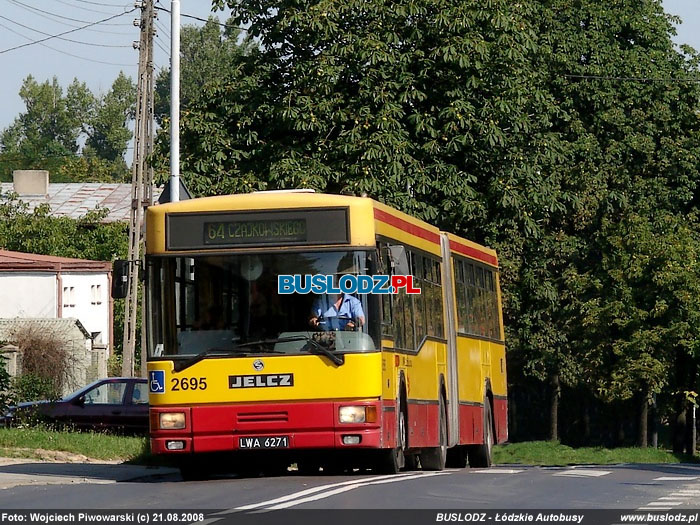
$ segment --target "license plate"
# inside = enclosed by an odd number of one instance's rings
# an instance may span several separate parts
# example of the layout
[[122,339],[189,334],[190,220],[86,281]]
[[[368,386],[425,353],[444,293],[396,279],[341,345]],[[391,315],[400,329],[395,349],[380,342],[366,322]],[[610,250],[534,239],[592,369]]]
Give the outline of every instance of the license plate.
[[239,437],[239,449],[264,449],[287,448],[289,447],[289,436],[251,436],[247,437]]

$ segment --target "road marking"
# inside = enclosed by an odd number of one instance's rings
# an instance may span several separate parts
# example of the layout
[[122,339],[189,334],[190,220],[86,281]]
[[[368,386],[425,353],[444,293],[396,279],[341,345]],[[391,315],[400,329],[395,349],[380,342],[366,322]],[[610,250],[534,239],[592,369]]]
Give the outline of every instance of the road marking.
[[553,476],[583,477],[598,477],[610,474],[612,471],[608,471],[589,469],[573,469],[553,474]]
[[[245,510],[260,509],[256,512],[265,512],[285,508],[328,497],[333,495],[369,485],[397,482],[427,477],[450,474],[444,472],[431,472],[419,473],[411,472],[394,475],[374,476],[314,487],[271,500],[253,504],[245,505],[221,511],[211,515],[206,519],[197,523],[201,525],[206,525],[217,522],[229,515]],[[262,509],[265,505],[270,507]]]
[[646,511],[652,510],[655,511],[666,511],[671,510],[672,507],[658,507],[654,506],[648,507],[649,506],[645,506],[637,508],[637,510]]
[[386,479],[370,482],[350,485],[337,488],[333,490],[310,496],[300,499],[267,507],[265,511],[285,509],[294,506],[309,502],[327,498],[331,496],[366,486],[380,484],[384,484],[434,476],[444,475],[447,473],[441,472],[432,472],[430,473],[418,474],[410,476],[391,478],[393,479]]
[[[683,501],[658,501],[656,502],[652,502],[647,504],[647,506],[664,506],[666,505],[675,506],[683,504]],[[659,498],[660,500],[664,498]]]
[[655,478],[654,477],[654,481],[689,481],[696,480],[700,477],[698,476],[664,476]]
[[[432,475],[436,473],[413,473],[409,472],[404,474],[392,475],[376,476],[357,479],[314,487],[274,499],[257,503],[240,506],[231,509],[236,511],[257,509],[261,507],[283,503],[320,492],[350,485],[365,484],[382,481],[388,479],[402,480],[404,478],[409,477],[412,479],[423,476]],[[228,513],[231,511],[224,511],[216,514]]]
[[676,495],[672,494],[668,496],[662,496],[657,499],[659,500],[682,500],[684,499],[683,495]]
[[524,472],[524,469],[496,469],[490,468],[492,469],[486,469],[472,470],[471,473],[478,474],[514,474]]

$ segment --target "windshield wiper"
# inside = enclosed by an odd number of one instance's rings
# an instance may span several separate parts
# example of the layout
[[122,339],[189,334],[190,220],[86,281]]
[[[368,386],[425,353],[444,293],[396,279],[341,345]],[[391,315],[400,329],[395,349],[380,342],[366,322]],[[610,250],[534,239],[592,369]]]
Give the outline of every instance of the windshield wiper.
[[345,358],[343,354],[337,354],[315,340],[310,337],[301,336],[302,341],[305,339],[307,343],[303,347],[309,347],[329,358],[336,366],[340,366],[344,364]]
[[199,362],[207,357],[223,357],[237,353],[236,348],[210,348],[195,355],[191,359],[185,360],[175,360],[173,367],[175,372],[180,372]]

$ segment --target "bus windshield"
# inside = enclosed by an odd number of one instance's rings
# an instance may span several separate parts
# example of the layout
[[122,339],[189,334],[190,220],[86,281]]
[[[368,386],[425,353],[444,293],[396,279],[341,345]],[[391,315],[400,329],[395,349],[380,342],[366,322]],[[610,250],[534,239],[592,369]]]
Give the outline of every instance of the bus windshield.
[[[339,309],[335,323],[311,320],[321,301],[328,302],[328,298],[313,294],[278,294],[278,275],[307,275],[320,274],[337,276],[366,274],[370,253],[362,251],[324,251],[299,253],[282,252],[259,254],[180,257],[149,257],[147,261],[148,317],[150,324],[148,343],[148,356],[153,359],[176,356],[228,355],[243,356],[271,353],[289,355],[311,353],[321,345],[324,353],[368,352],[380,347],[369,334],[370,316],[378,313],[368,311],[367,296],[343,297],[343,301],[352,301],[353,309]],[[342,316],[347,311],[353,311],[353,318]]]

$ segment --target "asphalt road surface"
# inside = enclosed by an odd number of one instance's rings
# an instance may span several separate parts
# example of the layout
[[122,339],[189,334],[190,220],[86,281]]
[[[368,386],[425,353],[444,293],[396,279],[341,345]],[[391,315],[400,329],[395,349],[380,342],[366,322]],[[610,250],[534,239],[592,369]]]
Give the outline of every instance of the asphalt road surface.
[[[33,466],[20,464],[0,466],[0,478],[25,475],[28,468],[35,470],[34,483],[27,485],[9,485],[0,492],[0,509],[217,509],[233,513],[244,510],[298,509],[630,509],[670,511],[700,507],[700,465],[629,465],[578,467],[539,467],[499,466],[488,469],[447,470],[440,472],[405,472],[391,477],[364,472],[334,476],[303,476],[293,472],[277,477],[240,478],[233,476],[195,482],[184,482],[174,470],[125,481],[113,478],[96,469],[91,475],[90,465],[80,465],[80,476],[73,478],[57,478],[61,466],[46,464]],[[46,484],[41,484],[42,475],[46,477]]]

